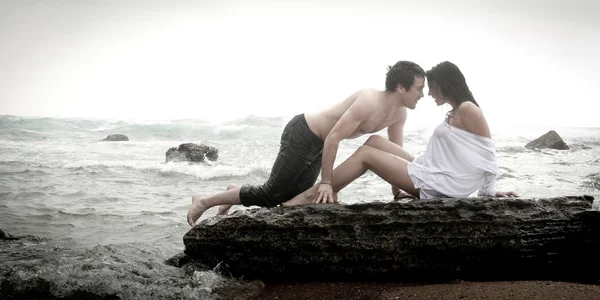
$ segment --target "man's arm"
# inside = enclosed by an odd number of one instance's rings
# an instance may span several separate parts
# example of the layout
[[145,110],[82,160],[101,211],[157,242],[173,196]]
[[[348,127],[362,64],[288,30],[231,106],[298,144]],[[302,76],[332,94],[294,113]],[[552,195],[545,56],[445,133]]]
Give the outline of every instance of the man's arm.
[[387,130],[388,134],[388,138],[391,142],[395,143],[401,147],[403,147],[403,136],[404,124],[405,126],[407,116],[406,109],[404,109],[404,111],[397,122],[389,126]]
[[325,139],[322,160],[322,166],[321,181],[327,183],[331,183],[333,167],[338,149],[339,143],[353,134],[365,118],[364,117],[369,108],[365,105],[359,102],[361,99],[357,99],[354,104],[346,111],[331,130]]
[[317,192],[317,196],[313,202],[318,203],[334,203],[333,194],[332,179],[333,167],[337,153],[338,148],[340,141],[351,136],[365,119],[365,116],[370,113],[371,107],[359,97],[354,103],[342,116],[331,130],[325,139],[322,157],[321,183],[318,188]]
[[[388,140],[389,140],[403,148],[403,136],[404,126],[406,122],[407,114],[406,108],[405,107],[398,121],[395,123],[389,126],[387,130],[388,134]],[[402,194],[400,189],[392,185],[392,193],[394,198],[401,197],[406,197],[406,193]]]

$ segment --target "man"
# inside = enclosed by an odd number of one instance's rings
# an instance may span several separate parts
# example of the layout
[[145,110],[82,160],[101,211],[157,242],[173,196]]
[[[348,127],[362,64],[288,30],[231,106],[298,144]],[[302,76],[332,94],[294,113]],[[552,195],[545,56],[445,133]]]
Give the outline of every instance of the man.
[[[401,147],[403,143],[403,130],[407,115],[407,108],[414,109],[418,100],[423,97],[425,71],[415,63],[407,61],[400,61],[388,68],[384,91],[369,89],[357,91],[346,99],[320,112],[297,115],[286,125],[281,138],[281,146],[267,182],[261,185],[245,185],[240,188],[230,184],[226,192],[206,197],[197,194],[192,197],[192,205],[187,214],[188,223],[193,227],[197,220],[208,208],[222,204],[218,214],[226,214],[231,206],[237,204],[273,207],[293,198],[314,185],[320,170],[321,175],[316,202],[335,202],[331,184],[332,172],[340,141],[355,138],[368,133],[375,133],[387,127],[388,139]],[[392,186],[393,193],[396,197],[401,192]],[[289,202],[283,205],[295,205],[304,203]]]

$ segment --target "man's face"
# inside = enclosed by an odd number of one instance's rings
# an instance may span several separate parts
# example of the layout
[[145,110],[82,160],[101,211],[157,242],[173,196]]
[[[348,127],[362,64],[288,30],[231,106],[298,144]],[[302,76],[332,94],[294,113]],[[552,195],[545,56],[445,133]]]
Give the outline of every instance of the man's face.
[[[405,91],[404,92],[404,104],[405,104],[407,108],[414,109],[419,99],[423,98],[423,91],[425,82],[425,78],[421,77],[416,77],[415,76],[414,81],[409,90]],[[402,90],[404,90],[403,87]]]

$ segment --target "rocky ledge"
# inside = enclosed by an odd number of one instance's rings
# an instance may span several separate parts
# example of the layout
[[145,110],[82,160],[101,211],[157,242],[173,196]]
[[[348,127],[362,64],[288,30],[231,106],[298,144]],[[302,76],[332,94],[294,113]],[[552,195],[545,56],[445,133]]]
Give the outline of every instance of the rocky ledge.
[[366,281],[381,279],[399,281],[440,281],[457,279],[482,281],[489,280],[560,280],[597,282],[600,278],[600,261],[596,258],[600,250],[600,211],[592,210],[593,197],[587,196],[538,199],[487,198],[420,200],[402,203],[369,203],[349,205],[311,205],[288,208],[254,209],[239,211],[229,216],[208,218],[197,225],[184,236],[185,254],[170,263],[177,265],[193,264],[225,268],[233,275],[249,279],[256,278],[271,282],[291,280]]
[[34,236],[13,236],[0,230],[0,299],[129,299],[168,300],[191,299],[213,300],[228,299],[241,300],[250,299],[259,294],[265,285],[259,281],[243,281],[223,276],[213,270],[199,271],[192,269],[190,264],[187,268],[174,268],[163,263],[161,250],[151,248],[141,248],[137,245],[117,245],[97,246],[90,249],[67,248],[54,245],[47,239]]

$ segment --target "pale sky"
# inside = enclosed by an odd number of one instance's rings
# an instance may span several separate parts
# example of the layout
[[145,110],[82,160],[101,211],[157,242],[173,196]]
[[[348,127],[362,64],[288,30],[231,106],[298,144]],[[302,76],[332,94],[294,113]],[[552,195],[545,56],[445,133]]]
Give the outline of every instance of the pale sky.
[[[600,1],[591,0],[555,1],[513,0],[503,1],[479,0],[363,1],[262,1],[172,1],[80,0],[62,1],[0,0],[0,115],[148,120],[187,119],[229,120],[249,116],[288,116],[325,107],[343,99],[356,90],[364,88],[384,88],[386,68],[399,60],[415,61],[426,70],[445,60],[455,63],[463,72],[471,89],[491,124],[523,126],[600,126],[597,91],[600,81]],[[426,95],[409,115],[409,125],[435,125],[442,121],[446,108],[435,107],[432,99]]]

